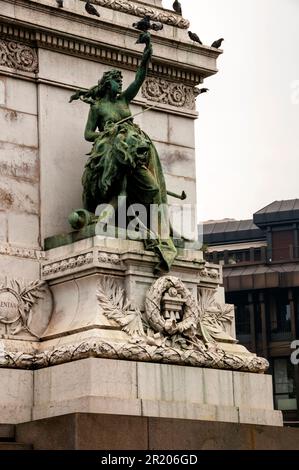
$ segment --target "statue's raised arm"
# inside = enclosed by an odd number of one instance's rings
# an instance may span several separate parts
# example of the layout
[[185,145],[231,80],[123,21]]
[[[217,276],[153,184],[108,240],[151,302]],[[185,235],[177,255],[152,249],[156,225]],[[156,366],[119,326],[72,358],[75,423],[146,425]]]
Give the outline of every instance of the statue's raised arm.
[[125,100],[129,103],[135,98],[139,91],[146,77],[149,63],[151,59],[152,55],[152,49],[151,36],[149,32],[141,34],[139,39],[136,43],[142,43],[146,44],[141,61],[136,73],[135,79],[129,86],[121,95]]

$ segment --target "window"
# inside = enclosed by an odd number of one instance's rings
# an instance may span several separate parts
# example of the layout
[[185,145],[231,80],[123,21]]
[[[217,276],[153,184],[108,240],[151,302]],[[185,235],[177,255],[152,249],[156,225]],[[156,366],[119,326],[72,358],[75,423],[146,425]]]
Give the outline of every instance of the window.
[[287,260],[293,257],[294,234],[293,230],[283,230],[279,231],[272,231],[272,260],[274,261]]
[[251,331],[250,316],[250,312],[249,305],[240,304],[235,307],[236,334],[237,338],[241,343],[245,344],[251,342]]
[[287,290],[283,290],[275,293],[270,301],[270,337],[271,341],[280,341],[291,340],[292,336],[291,329],[291,309],[290,304],[288,298]]
[[288,358],[275,358],[273,361],[273,369],[274,391],[274,400],[275,408],[279,410],[286,411],[291,411],[297,409],[297,403],[295,379],[295,369]]
[[256,337],[259,339],[262,335],[262,317],[261,306],[259,303],[255,303],[254,306],[255,324],[255,329]]
[[261,250],[259,247],[258,249],[254,249],[254,261],[261,261]]

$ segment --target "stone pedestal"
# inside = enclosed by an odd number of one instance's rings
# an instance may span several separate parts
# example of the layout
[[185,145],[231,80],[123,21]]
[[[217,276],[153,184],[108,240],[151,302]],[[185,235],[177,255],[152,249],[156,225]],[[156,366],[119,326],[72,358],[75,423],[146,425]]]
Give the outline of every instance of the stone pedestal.
[[[273,410],[272,387],[271,376],[264,375],[268,362],[251,354],[235,340],[233,306],[224,304],[223,293],[219,288],[222,278],[221,267],[203,262],[201,251],[179,248],[178,256],[169,275],[158,278],[153,273],[153,266],[157,263],[156,255],[145,250],[141,242],[97,236],[49,250],[42,264],[42,281],[47,283],[52,294],[53,310],[47,327],[35,341],[20,341],[4,338],[0,373],[12,391],[3,396],[2,406],[8,406],[7,414],[2,414],[4,422],[16,423],[28,420],[30,414],[33,419],[41,419],[78,412],[117,414],[135,416],[146,416],[271,425],[282,425],[281,413]],[[17,405],[22,407],[22,413],[13,407]],[[17,382],[24,388],[14,387]]]
[[138,33],[131,24],[147,14],[164,25],[162,32],[153,32],[153,56],[146,81],[133,103],[132,114],[143,111],[151,105],[155,108],[137,116],[136,122],[153,140],[160,155],[168,190],[174,192],[187,191],[187,204],[196,205],[194,122],[197,116],[195,101],[198,94],[196,86],[217,72],[217,58],[222,51],[189,41],[188,32],[189,22],[178,14],[162,8],[161,0],[142,1],[96,0],[100,18],[86,14],[83,0],[64,0],[64,8],[58,8],[53,0],[0,0],[1,19],[0,110],[1,136],[0,155],[1,178],[0,245],[1,276],[0,289],[0,381],[1,387],[0,420],[5,423],[15,423],[79,412],[129,414],[133,417],[162,417],[281,425],[281,414],[273,411],[270,378],[264,375],[268,364],[239,345],[235,338],[233,306],[224,304],[221,267],[204,263],[201,252],[195,247],[181,246],[170,275],[158,278],[152,274],[157,260],[152,252],[145,251],[142,243],[110,237],[67,235],[51,250],[42,240],[69,230],[67,216],[81,204],[81,177],[90,147],[82,138],[88,110],[83,102],[69,104],[69,99],[76,89],[86,89],[94,85],[106,70],[116,67],[123,72],[124,87],[133,81],[143,48],[136,44]]

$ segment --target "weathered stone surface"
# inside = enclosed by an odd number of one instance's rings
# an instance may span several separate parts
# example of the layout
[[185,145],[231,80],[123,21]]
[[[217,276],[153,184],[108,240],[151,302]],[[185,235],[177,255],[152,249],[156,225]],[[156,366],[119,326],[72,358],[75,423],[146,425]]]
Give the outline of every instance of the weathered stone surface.
[[[163,417],[212,421],[220,421],[274,425],[278,426],[282,424],[280,412],[273,411],[270,407],[263,409],[252,406],[245,400],[240,408],[233,405],[232,372],[192,368],[161,364],[151,364],[90,358],[84,360],[43,369],[34,372],[34,390],[33,415],[35,419],[42,419],[48,417],[78,412],[84,412]],[[254,374],[246,374],[248,383],[263,381],[263,376]]]
[[194,127],[191,123],[190,119],[178,116],[173,115],[169,115],[169,136],[168,143],[186,147],[191,148],[195,148],[195,140]]
[[6,79],[2,78],[0,80],[0,106],[6,105],[5,104],[5,80]]
[[[151,138],[153,140],[167,143],[168,139],[168,114],[159,112],[160,111],[149,110],[140,115],[136,117],[135,121]],[[143,107],[134,105],[130,107],[133,114],[143,111]]]
[[132,450],[136,449],[145,450],[174,450],[191,451],[195,449],[200,450],[299,450],[299,434],[298,429],[267,426],[245,425],[218,422],[162,418],[79,413],[20,424],[16,427],[16,440],[29,444],[33,444],[35,450]]
[[0,108],[0,117],[1,137],[1,141],[8,142],[14,144],[23,145],[33,147],[37,147],[38,143],[37,130],[37,120],[36,116],[7,109]]
[[28,81],[21,81],[7,76],[6,81],[6,107],[9,109],[30,114],[37,115],[37,89],[36,84],[32,83]]
[[235,406],[244,406],[245,402],[248,408],[260,408],[265,410],[273,408],[272,381],[271,375],[266,375],[251,377],[249,378],[246,374],[240,373],[235,374],[233,371],[234,397],[234,402]]
[[0,242],[6,242],[7,240],[7,216],[5,212],[0,212]]
[[[32,147],[20,146],[18,145],[0,141],[0,167],[1,181],[3,176],[13,177],[23,181],[28,181],[39,182],[39,171],[38,150]],[[14,183],[12,180],[11,184],[13,187]]]
[[[1,378],[0,383],[1,404],[0,408],[1,423],[13,424],[19,422],[24,422],[31,419],[31,411],[33,399],[33,371],[25,371],[2,369],[0,373]],[[1,352],[2,342],[0,342],[0,356]]]
[[10,243],[31,248],[39,248],[40,246],[39,218],[37,215],[17,213],[11,212],[8,216],[8,239]]
[[0,210],[8,210],[14,212],[18,212],[24,214],[33,214],[38,215],[39,211],[39,196],[38,185],[35,183],[14,179],[6,178],[2,175],[0,182]]
[[0,254],[1,272],[0,277],[1,281],[5,281],[5,278],[12,279],[16,278],[25,279],[38,279],[40,274],[40,265],[37,259],[35,261],[31,259],[23,259],[26,257],[16,257],[12,255],[6,255]]
[[[190,178],[194,179],[194,175],[196,174],[195,165],[195,150],[180,146],[172,145],[159,142],[155,142],[156,147],[160,155],[164,171],[174,177],[178,175],[182,177]],[[197,202],[194,200],[194,204]]]

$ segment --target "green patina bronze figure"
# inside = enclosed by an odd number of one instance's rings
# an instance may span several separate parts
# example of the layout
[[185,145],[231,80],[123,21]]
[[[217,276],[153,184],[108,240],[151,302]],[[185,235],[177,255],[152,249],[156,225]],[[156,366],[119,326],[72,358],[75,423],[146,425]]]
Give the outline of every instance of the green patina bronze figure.
[[[108,204],[116,209],[119,196],[126,196],[127,206],[134,204],[141,204],[150,210],[150,206],[154,204],[162,207],[160,214],[160,220],[154,238],[152,229],[148,226],[148,236],[144,238],[145,247],[156,252],[161,260],[155,271],[165,272],[169,271],[177,252],[170,235],[170,226],[167,214],[167,192],[161,164],[156,148],[150,138],[135,124],[129,107],[130,103],[137,95],[146,77],[148,65],[152,55],[151,35],[147,32],[142,34],[138,42],[146,43],[140,65],[137,70],[135,80],[122,92],[122,75],[120,71],[112,70],[105,73],[97,85],[86,91],[79,90],[69,100],[80,99],[89,104],[90,108],[88,119],[85,130],[85,139],[94,143],[82,177],[84,209],[93,214],[100,204]],[[162,236],[166,231],[168,236]]]

